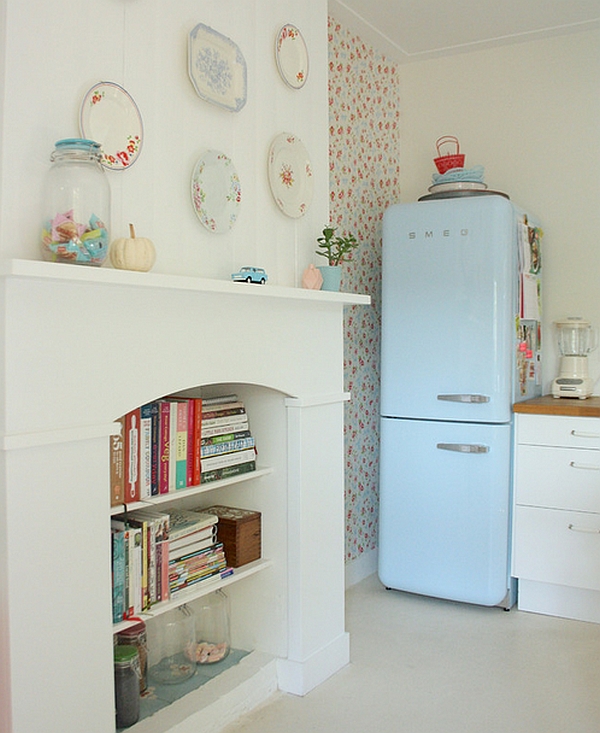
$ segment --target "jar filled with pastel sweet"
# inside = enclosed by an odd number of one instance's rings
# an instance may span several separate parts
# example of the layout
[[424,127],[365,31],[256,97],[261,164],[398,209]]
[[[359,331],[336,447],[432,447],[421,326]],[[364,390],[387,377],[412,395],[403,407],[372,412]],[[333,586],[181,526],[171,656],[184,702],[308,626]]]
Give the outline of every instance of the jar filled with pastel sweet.
[[101,162],[101,146],[97,142],[81,138],[70,138],[57,141],[50,159],[52,164],[46,175],[41,233],[41,247],[44,260],[98,266],[102,265],[108,255],[110,212],[110,186]]

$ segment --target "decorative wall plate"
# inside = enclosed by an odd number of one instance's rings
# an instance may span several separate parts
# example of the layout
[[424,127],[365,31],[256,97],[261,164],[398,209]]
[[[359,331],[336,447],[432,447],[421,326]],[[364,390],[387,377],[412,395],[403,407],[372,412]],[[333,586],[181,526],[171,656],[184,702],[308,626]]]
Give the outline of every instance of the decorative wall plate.
[[80,124],[81,132],[84,137],[99,142],[102,148],[102,164],[105,168],[113,170],[123,170],[131,166],[138,158],[142,148],[143,136],[143,123],[138,107],[127,91],[117,84],[110,82],[100,82],[92,87],[85,95],[80,110]]
[[244,57],[238,46],[230,39],[200,22],[190,33],[188,47],[189,75],[196,92],[204,100],[231,111],[240,111],[245,104],[247,97],[247,69]]
[[192,201],[196,212],[202,224],[210,231],[217,233],[223,233],[232,228],[236,221],[241,203],[241,184],[234,165],[229,157],[223,153],[215,150],[208,150],[198,160],[193,171],[191,185]]
[[275,52],[278,70],[284,82],[294,89],[299,89],[305,85],[308,74],[308,51],[303,36],[297,28],[289,23],[281,28],[276,38]]
[[270,147],[268,159],[268,174],[272,195],[280,209],[289,217],[298,218],[305,214],[312,201],[314,185],[312,167],[306,148],[298,137],[289,133],[281,133],[273,141]]

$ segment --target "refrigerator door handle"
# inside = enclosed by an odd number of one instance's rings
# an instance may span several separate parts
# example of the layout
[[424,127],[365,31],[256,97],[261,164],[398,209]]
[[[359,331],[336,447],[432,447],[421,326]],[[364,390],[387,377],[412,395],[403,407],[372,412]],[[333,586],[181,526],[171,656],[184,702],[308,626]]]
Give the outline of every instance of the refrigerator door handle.
[[453,451],[463,453],[473,453],[477,454],[488,453],[490,449],[488,445],[475,444],[453,443],[438,443],[436,447],[441,450]]
[[476,394],[437,394],[437,400],[466,403],[487,403],[490,401],[490,397],[486,395]]

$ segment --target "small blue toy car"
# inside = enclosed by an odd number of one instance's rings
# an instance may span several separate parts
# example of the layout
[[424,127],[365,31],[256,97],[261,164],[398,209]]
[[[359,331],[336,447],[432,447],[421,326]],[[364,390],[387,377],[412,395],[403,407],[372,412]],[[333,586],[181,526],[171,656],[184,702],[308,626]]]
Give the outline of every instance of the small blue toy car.
[[251,267],[242,267],[237,273],[233,273],[231,277],[234,282],[245,282],[259,284],[264,284],[268,281],[268,276],[266,272],[263,268]]

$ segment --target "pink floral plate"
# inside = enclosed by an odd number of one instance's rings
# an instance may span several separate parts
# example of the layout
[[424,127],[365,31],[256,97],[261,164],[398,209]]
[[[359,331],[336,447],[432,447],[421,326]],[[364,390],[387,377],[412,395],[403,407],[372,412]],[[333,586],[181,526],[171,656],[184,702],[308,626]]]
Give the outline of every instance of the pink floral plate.
[[99,142],[102,149],[102,164],[105,168],[113,170],[123,170],[131,166],[137,159],[141,151],[143,138],[143,127],[141,115],[135,102],[126,90],[117,84],[110,82],[100,82],[92,87],[85,95],[80,110],[80,126],[83,137]]
[[294,89],[301,89],[306,82],[308,74],[308,53],[305,41],[299,29],[293,25],[286,23],[277,34],[275,49],[277,67],[282,78],[287,85]]
[[298,137],[290,133],[281,133],[273,141],[270,147],[268,159],[268,175],[271,191],[275,201],[284,214],[293,218],[299,218],[305,214],[312,201],[314,185],[311,161],[304,145]]

